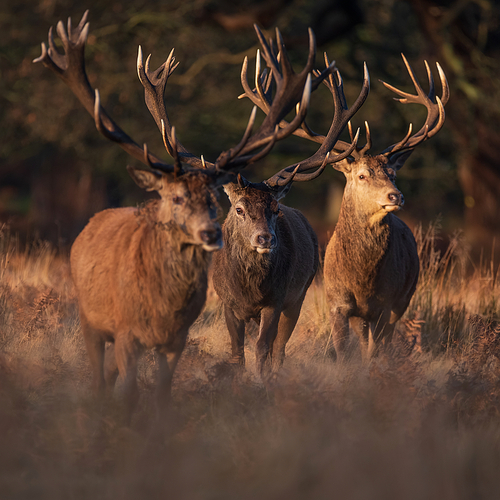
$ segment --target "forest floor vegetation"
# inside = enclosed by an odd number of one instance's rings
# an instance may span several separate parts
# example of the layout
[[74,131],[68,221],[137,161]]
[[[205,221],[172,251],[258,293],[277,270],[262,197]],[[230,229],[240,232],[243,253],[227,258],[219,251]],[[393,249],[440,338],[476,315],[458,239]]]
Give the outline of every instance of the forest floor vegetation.
[[320,275],[309,290],[297,327],[288,345],[286,361],[274,384],[264,384],[257,375],[254,360],[256,326],[248,326],[246,368],[237,374],[224,364],[230,353],[229,338],[218,299],[210,288],[204,311],[193,326],[173,381],[173,414],[166,430],[158,435],[154,405],[155,359],[153,352],[143,354],[139,375],[140,401],[129,428],[122,423],[118,383],[115,398],[99,404],[90,392],[91,374],[80,329],[75,292],[70,277],[68,260],[43,242],[22,251],[4,227],[0,237],[0,489],[1,499],[137,499],[141,498],[210,499],[405,499],[500,499],[500,288],[496,263],[488,262],[472,267],[459,237],[453,238],[445,251],[437,250],[437,227],[416,230],[422,266],[418,288],[407,312],[398,325],[393,343],[368,364],[362,364],[353,338],[351,359],[341,364],[333,361],[327,306]]

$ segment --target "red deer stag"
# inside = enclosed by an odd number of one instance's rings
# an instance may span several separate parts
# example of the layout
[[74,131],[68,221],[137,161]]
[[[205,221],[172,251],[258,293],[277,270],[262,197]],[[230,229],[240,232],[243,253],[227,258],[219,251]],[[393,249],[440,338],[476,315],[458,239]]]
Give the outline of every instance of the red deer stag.
[[[60,54],[56,49],[51,28],[49,32],[49,49],[42,43],[42,55],[36,60],[52,70],[68,85],[95,120],[98,130],[151,169],[145,170],[129,167],[132,178],[144,189],[158,191],[160,199],[147,204],[144,209],[125,208],[106,210],[95,215],[76,240],[71,250],[71,269],[78,296],[81,325],[93,372],[93,385],[96,392],[102,395],[107,384],[111,390],[116,380],[116,365],[124,383],[124,399],[129,420],[138,398],[136,375],[139,355],[144,348],[155,348],[159,356],[157,402],[160,417],[165,414],[169,406],[173,373],[183,349],[190,326],[200,312],[205,301],[207,285],[207,268],[211,251],[222,248],[222,235],[217,219],[218,207],[215,188],[231,179],[236,171],[268,154],[275,142],[291,134],[303,121],[308,105],[310,93],[310,78],[306,75],[279,84],[271,110],[256,132],[252,134],[256,108],[252,112],[245,134],[237,146],[220,154],[214,164],[190,154],[175,138],[175,131],[168,118],[164,100],[164,91],[168,78],[176,67],[172,51],[166,62],[155,71],[149,71],[149,57],[144,67],[140,47],[137,66],[139,78],[144,87],[146,104],[161,131],[166,149],[175,160],[175,166],[168,165],[137,144],[117,126],[100,106],[99,95],[90,85],[85,72],[84,51],[89,28],[86,11],[77,28],[73,29],[69,18],[67,32],[60,21],[56,28],[66,53]],[[279,128],[278,124],[296,105],[301,109],[288,129]],[[114,356],[105,359],[105,342],[114,342]]]
[[[213,284],[223,303],[226,322],[230,334],[232,353],[231,363],[244,365],[245,324],[252,319],[260,326],[256,349],[257,367],[261,376],[267,377],[271,368],[274,375],[283,362],[285,354],[285,346],[291,335],[297,322],[305,295],[315,275],[318,265],[318,245],[316,235],[305,217],[297,210],[282,205],[277,202],[285,196],[294,181],[306,181],[315,178],[322,172],[326,165],[346,158],[356,147],[357,137],[353,140],[353,144],[340,155],[330,157],[330,152],[343,128],[365,100],[369,90],[368,74],[365,66],[364,84],[359,97],[351,109],[343,108],[345,100],[341,86],[337,86],[331,71],[337,71],[327,63],[329,85],[333,88],[335,111],[331,128],[319,151],[303,162],[289,166],[268,180],[258,184],[247,181],[240,175],[237,183],[226,184],[224,188],[230,200],[231,207],[223,226],[224,248],[214,256]],[[246,64],[243,68],[242,79],[245,95],[266,112],[272,105],[269,89],[272,77],[276,82],[292,77],[293,72],[286,58],[280,57],[283,75],[278,68],[278,60],[273,51],[258,32],[270,72],[263,73],[256,81],[256,90],[251,90],[247,83]],[[311,174],[299,173],[305,169],[318,168]],[[256,74],[260,75],[260,60],[257,56]]]
[[[341,359],[345,356],[349,331],[349,323],[359,338],[364,359],[370,359],[382,342],[389,344],[392,338],[396,322],[406,310],[415,290],[419,273],[419,261],[415,240],[411,231],[394,213],[402,208],[405,199],[395,184],[396,172],[400,169],[415,147],[435,135],[441,128],[445,119],[444,107],[449,97],[449,89],[445,75],[438,63],[437,67],[442,87],[442,98],[436,96],[431,69],[425,61],[430,90],[426,96],[407,60],[403,55],[404,62],[416,90],[416,95],[405,93],[384,82],[385,86],[396,93],[400,102],[423,104],[427,109],[427,118],[422,128],[412,136],[412,125],[402,141],[392,145],[376,156],[364,154],[371,146],[370,132],[366,123],[367,143],[365,147],[353,151],[352,158],[332,166],[345,174],[347,180],[342,201],[338,223],[326,250],[324,270],[324,280],[331,313],[332,339],[337,354]],[[350,146],[339,142],[335,147],[341,150]]]

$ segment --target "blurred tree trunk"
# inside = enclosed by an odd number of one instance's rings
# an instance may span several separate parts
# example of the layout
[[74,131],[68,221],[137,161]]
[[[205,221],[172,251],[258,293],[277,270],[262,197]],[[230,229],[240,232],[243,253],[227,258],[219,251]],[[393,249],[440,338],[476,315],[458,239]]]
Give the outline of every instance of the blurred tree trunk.
[[[465,216],[465,235],[475,252],[490,248],[496,237],[500,235],[500,165],[498,149],[500,142],[500,128],[491,125],[500,123],[500,96],[499,71],[500,38],[498,34],[499,7],[496,2],[488,1],[479,2],[410,0],[428,43],[427,52],[442,63],[449,80],[452,95],[446,109],[447,117],[446,126],[452,130],[459,149],[457,153],[460,183],[464,194]],[[500,252],[500,240],[498,242],[496,254]]]
[[34,175],[31,190],[31,206],[29,214],[30,222],[36,230],[36,235],[42,239],[57,243],[59,249],[67,249],[93,215],[109,206],[104,178],[93,176],[90,167],[76,163],[71,164],[63,158],[56,158],[44,172],[38,172]]

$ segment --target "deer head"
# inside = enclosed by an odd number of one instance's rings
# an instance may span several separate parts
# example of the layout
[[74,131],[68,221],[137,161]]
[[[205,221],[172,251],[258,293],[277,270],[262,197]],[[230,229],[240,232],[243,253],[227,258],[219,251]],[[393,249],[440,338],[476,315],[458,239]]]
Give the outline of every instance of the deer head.
[[[436,64],[442,87],[442,97],[436,96],[433,77],[427,61],[424,61],[429,81],[429,93],[425,94],[406,58],[402,55],[406,67],[416,90],[416,95],[406,93],[382,81],[385,86],[396,93],[400,97],[395,99],[402,103],[416,103],[424,105],[427,109],[427,117],[425,123],[418,132],[412,135],[412,123],[407,133],[401,141],[388,147],[380,154],[372,156],[366,153],[372,146],[371,135],[369,125],[365,122],[367,142],[363,148],[356,148],[349,157],[342,161],[333,165],[335,169],[343,172],[347,180],[344,197],[352,200],[355,206],[362,206],[365,213],[370,217],[372,222],[382,219],[387,213],[399,210],[404,204],[404,197],[395,184],[396,174],[416,147],[435,135],[443,126],[445,119],[444,107],[449,98],[449,89],[446,77],[440,65]],[[339,140],[334,148],[345,151],[350,145]],[[349,122],[349,130],[352,138],[352,129]]]

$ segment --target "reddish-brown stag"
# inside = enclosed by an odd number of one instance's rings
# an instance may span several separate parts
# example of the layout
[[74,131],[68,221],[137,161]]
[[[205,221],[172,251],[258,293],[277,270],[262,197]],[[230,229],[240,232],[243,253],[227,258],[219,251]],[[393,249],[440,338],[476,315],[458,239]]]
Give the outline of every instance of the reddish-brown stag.
[[[340,161],[350,155],[356,147],[357,136],[346,150],[336,156],[330,153],[344,127],[366,98],[369,88],[368,74],[365,67],[364,85],[359,97],[351,109],[344,108],[345,100],[341,86],[337,82],[337,69],[327,62],[325,71],[317,73],[311,84],[313,89],[326,78],[333,91],[335,109],[332,125],[318,152],[300,163],[288,166],[272,177],[261,183],[251,183],[240,175],[237,182],[223,187],[232,205],[223,226],[224,248],[214,256],[213,286],[224,304],[225,318],[231,341],[232,363],[243,365],[245,361],[244,348],[246,323],[253,319],[259,326],[256,353],[257,366],[261,376],[267,377],[271,373],[276,374],[284,359],[286,345],[296,325],[306,293],[318,268],[318,245],[316,235],[306,219],[299,211],[280,204],[279,200],[285,196],[294,181],[306,181],[316,178],[328,164]],[[257,29],[268,69],[260,73],[260,57],[257,53],[256,72],[256,88],[252,90],[247,83],[247,64],[243,66],[242,79],[245,95],[268,114],[273,102],[272,89],[273,82],[302,78],[313,69],[315,46],[313,34],[310,30],[310,47],[308,63],[301,73],[296,75],[291,68],[280,35],[277,31],[278,49],[277,55],[273,45],[266,45],[261,33]],[[317,169],[308,175],[302,171],[310,169]],[[289,125],[283,121],[282,125],[285,129]]]
[[[279,98],[274,101],[271,111],[256,131],[252,132],[256,111],[255,106],[240,144],[222,153],[213,164],[190,153],[177,141],[166,111],[164,93],[167,80],[176,67],[172,51],[166,62],[153,72],[149,67],[149,57],[144,65],[140,47],[137,66],[140,81],[144,87],[146,104],[161,131],[166,149],[175,161],[173,166],[165,163],[149,152],[146,146],[140,147],[115,124],[100,105],[98,92],[90,86],[85,71],[84,52],[89,26],[86,12],[79,24],[74,30],[69,19],[67,31],[61,21],[57,26],[57,32],[62,42],[64,55],[56,49],[51,28],[49,32],[49,48],[42,44],[42,55],[36,60],[55,72],[71,89],[94,119],[98,130],[148,167],[149,169],[127,168],[136,183],[144,189],[157,191],[160,198],[140,209],[126,208],[106,210],[95,215],[76,240],[71,250],[71,269],[78,297],[82,330],[93,371],[93,387],[100,394],[114,386],[118,370],[124,384],[124,399],[129,419],[138,398],[136,375],[139,355],[145,348],[154,348],[158,355],[157,401],[160,417],[168,410],[174,370],[184,347],[189,328],[200,312],[205,301],[207,285],[207,269],[212,251],[222,248],[222,232],[217,220],[219,209],[216,198],[216,188],[234,178],[235,172],[267,154],[277,140],[287,137],[302,123],[307,109],[310,91],[305,81],[283,82],[279,87]],[[298,104],[300,108],[297,119],[285,131],[278,126],[283,117]],[[112,342],[114,349],[105,350],[105,342]]]

